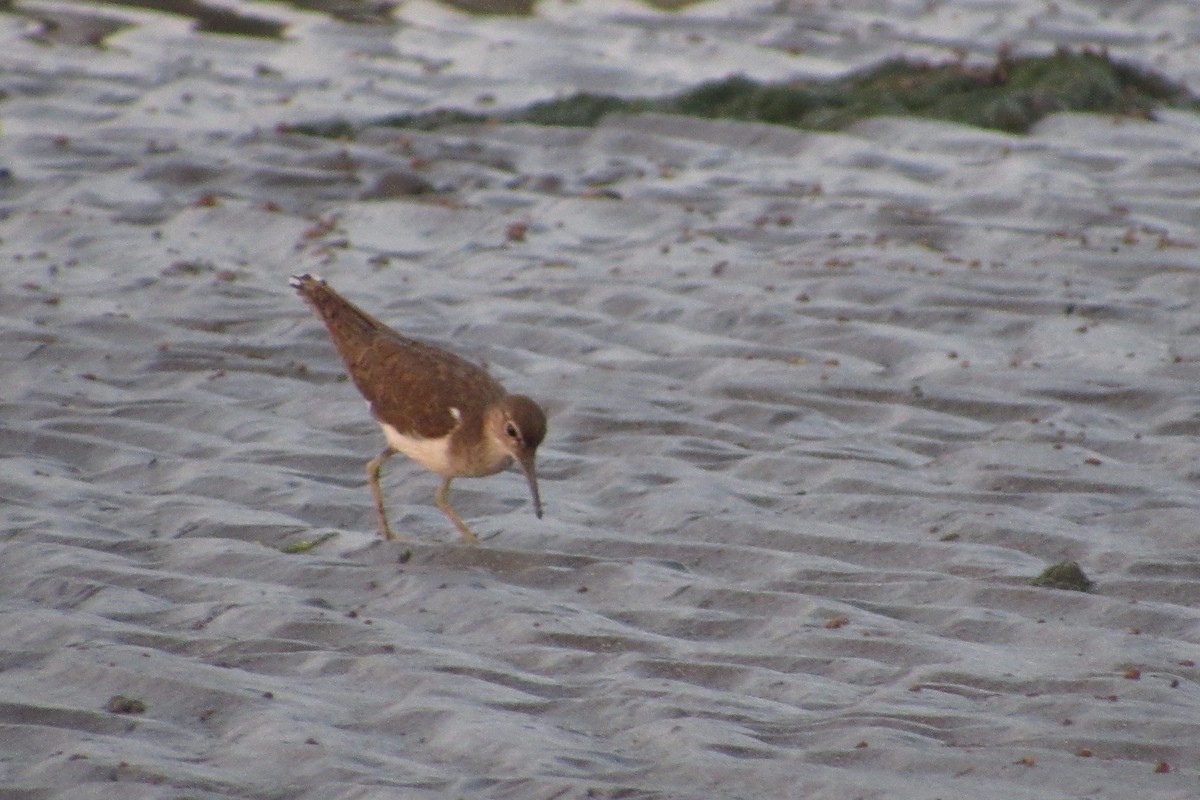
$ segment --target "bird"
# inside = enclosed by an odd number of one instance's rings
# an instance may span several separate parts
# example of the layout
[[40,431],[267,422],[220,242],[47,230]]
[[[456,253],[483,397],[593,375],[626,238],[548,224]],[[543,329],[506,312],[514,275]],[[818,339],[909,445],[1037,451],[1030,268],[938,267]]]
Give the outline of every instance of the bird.
[[390,540],[396,538],[389,525],[379,481],[382,464],[399,451],[442,478],[434,500],[469,545],[478,543],[478,538],[449,504],[449,491],[453,478],[494,475],[515,463],[527,479],[535,516],[543,516],[535,463],[536,452],[547,432],[546,414],[528,395],[510,394],[483,368],[451,352],[408,337],[392,329],[340,295],[321,277],[302,273],[288,281],[324,323],[349,376],[367,402],[371,415],[383,431],[387,446],[365,465],[382,538]]

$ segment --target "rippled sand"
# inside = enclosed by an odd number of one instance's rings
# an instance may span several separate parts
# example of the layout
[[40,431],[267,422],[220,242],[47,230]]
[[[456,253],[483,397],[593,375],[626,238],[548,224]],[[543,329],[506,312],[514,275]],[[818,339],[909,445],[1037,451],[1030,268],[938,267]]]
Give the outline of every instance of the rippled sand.
[[[1108,8],[1015,1],[986,4],[707,4],[670,16],[627,3],[544,4],[536,19],[473,19],[425,2],[405,4],[394,27],[359,27],[269,4],[239,5],[290,25],[284,41],[197,35],[184,19],[114,7],[30,2],[0,16],[0,118],[3,407],[0,477],[0,794],[6,797],[495,798],[1191,798],[1200,794],[1200,411],[1196,299],[1200,294],[1200,117],[1164,111],[1156,122],[1059,114],[1024,136],[886,118],[837,134],[653,116],[612,118],[592,131],[478,125],[425,134],[372,127],[352,143],[288,134],[285,124],[339,116],[360,120],[440,105],[505,106],[580,89],[652,94],[737,70],[762,78],[830,74],[891,54],[987,56],[998,46],[1101,45],[1200,87],[1200,11],[1169,1]],[[437,478],[396,458],[384,474],[394,526],[408,541],[379,542],[362,466],[383,444],[319,324],[285,282],[297,271],[317,272],[388,323],[485,363],[511,389],[538,397],[552,418],[540,462],[546,519],[535,520],[519,473],[455,483],[456,508],[487,541],[466,548],[432,501]],[[1030,578],[1061,560],[1076,560],[1097,584],[1091,594],[1031,587]],[[45,30],[37,15],[116,30],[100,49]],[[337,534],[306,553],[280,548]]]

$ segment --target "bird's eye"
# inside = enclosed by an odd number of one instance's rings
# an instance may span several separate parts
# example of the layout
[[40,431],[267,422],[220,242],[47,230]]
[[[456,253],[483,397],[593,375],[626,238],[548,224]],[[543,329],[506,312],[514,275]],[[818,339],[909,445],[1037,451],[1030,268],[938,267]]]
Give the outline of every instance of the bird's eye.
[[505,431],[506,435],[513,439],[518,439],[520,434],[517,428],[513,423],[510,422],[505,425]]

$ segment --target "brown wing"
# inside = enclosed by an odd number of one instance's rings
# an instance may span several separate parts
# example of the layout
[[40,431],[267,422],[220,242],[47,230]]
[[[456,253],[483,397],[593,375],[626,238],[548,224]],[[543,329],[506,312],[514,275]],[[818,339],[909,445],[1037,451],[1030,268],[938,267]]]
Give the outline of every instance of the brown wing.
[[453,354],[393,333],[379,335],[356,361],[346,363],[351,377],[369,403],[376,419],[394,426],[399,432],[427,438],[447,436],[459,423],[448,409],[457,408],[466,424],[474,424],[482,409],[505,394],[504,389],[481,368]]
[[344,298],[321,280],[309,275],[293,277],[292,284],[314,309],[325,324],[352,380],[369,403],[376,419],[391,425],[402,433],[434,438],[447,435],[459,423],[448,409],[457,407],[465,418],[477,414],[480,409],[505,394],[504,389],[481,368],[451,353],[403,336]]

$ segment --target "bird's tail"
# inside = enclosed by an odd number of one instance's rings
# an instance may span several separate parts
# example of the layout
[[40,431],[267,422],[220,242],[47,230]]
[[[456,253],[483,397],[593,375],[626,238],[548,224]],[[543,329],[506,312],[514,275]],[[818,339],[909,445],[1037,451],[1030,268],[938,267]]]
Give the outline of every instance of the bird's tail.
[[330,287],[324,279],[310,274],[293,275],[289,282],[315,311],[329,330],[341,356],[349,363],[355,361],[362,350],[370,345],[376,336],[389,330],[385,325],[343,297]]

